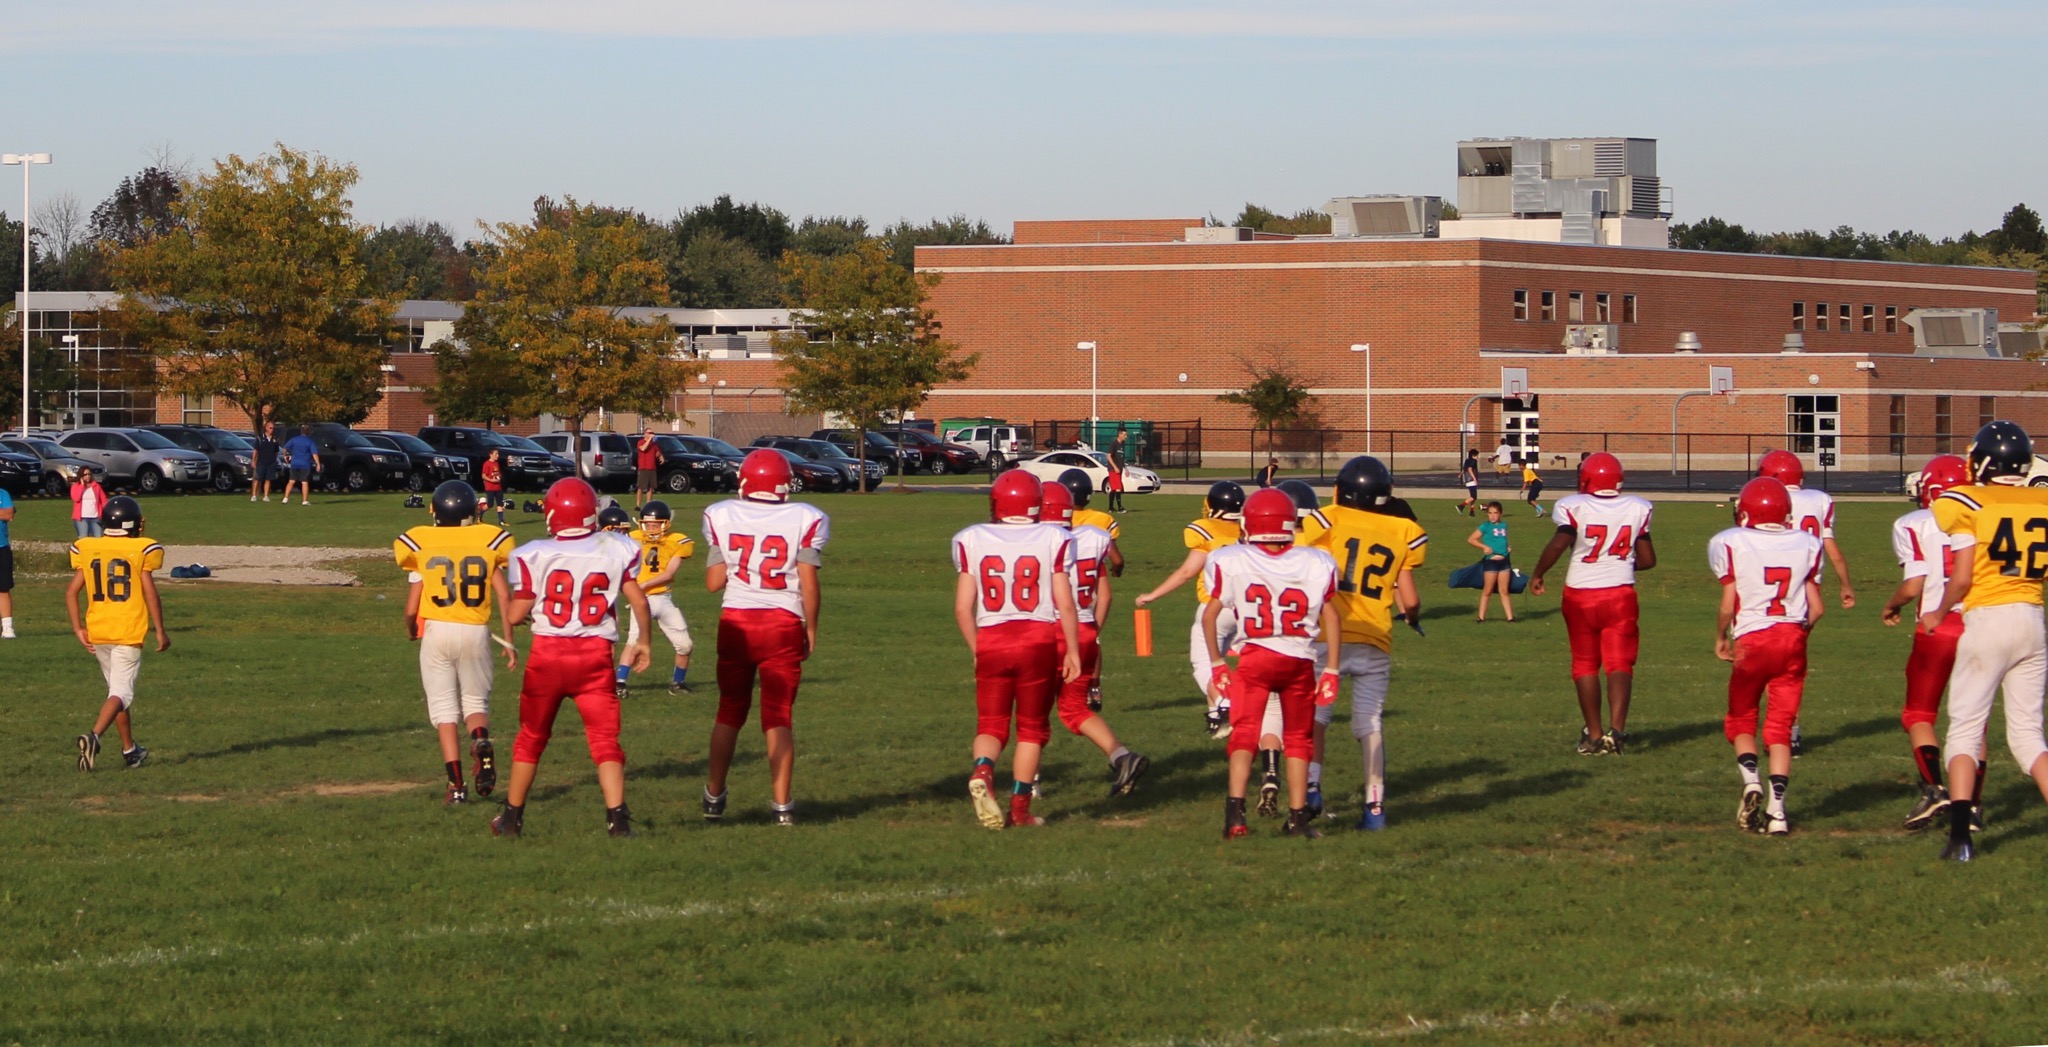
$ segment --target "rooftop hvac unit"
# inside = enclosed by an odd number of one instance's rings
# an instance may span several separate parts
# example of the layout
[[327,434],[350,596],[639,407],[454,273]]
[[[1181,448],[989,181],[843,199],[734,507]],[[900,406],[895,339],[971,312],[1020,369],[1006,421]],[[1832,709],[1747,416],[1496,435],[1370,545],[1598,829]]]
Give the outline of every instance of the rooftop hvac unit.
[[1567,355],[1610,355],[1618,352],[1618,326],[1613,324],[1579,324],[1567,326],[1563,343]]
[[713,359],[744,359],[747,354],[747,344],[744,336],[728,334],[697,335],[694,341],[700,355]]
[[1441,197],[1430,196],[1378,195],[1332,199],[1325,207],[1332,219],[1332,235],[1338,237],[1402,239],[1435,238],[1439,234],[1442,206]]
[[2001,357],[1997,309],[1971,308],[1914,309],[1903,320],[1914,330],[1915,355],[1947,357]]

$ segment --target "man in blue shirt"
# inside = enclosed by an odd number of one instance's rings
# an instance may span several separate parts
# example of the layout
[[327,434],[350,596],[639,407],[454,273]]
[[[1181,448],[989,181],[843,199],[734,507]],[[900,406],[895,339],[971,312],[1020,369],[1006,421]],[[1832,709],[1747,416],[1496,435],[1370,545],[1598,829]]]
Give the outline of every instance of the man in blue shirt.
[[16,512],[10,493],[4,488],[0,488],[0,639],[15,639],[11,592],[14,582],[13,560],[9,534],[9,526]]
[[310,485],[313,475],[320,467],[317,445],[310,436],[308,427],[300,426],[298,432],[285,443],[283,450],[290,463],[289,478],[285,484],[282,502],[288,504],[293,485],[299,485],[302,505],[309,505]]

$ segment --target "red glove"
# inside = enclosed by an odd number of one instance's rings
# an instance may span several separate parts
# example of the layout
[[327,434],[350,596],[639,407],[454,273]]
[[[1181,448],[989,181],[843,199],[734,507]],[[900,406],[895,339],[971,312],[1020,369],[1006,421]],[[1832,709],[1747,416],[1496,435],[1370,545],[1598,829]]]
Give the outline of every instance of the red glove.
[[1338,696],[1339,684],[1338,674],[1328,671],[1324,671],[1319,678],[1315,691],[1315,704],[1319,707],[1326,707],[1332,705]]
[[1212,668],[1211,682],[1217,693],[1227,699],[1231,684],[1230,671],[1228,665],[1218,664]]

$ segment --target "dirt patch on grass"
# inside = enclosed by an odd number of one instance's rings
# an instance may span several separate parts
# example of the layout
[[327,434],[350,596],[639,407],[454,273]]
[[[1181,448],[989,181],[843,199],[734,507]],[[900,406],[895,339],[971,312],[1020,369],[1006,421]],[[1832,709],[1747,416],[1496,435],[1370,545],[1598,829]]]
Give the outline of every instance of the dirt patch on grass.
[[330,797],[375,796],[389,795],[423,789],[422,783],[407,781],[384,781],[382,782],[330,783],[315,784],[295,791]]
[[[166,545],[165,568],[154,573],[160,584],[202,584],[217,582],[319,586],[353,586],[361,584],[354,574],[327,565],[334,561],[387,555],[386,550],[339,547],[303,547],[247,545],[179,545]],[[205,565],[213,572],[209,579],[179,579],[171,577],[169,568],[193,564]],[[20,543],[36,553],[57,554],[59,567],[66,546],[58,542]]]

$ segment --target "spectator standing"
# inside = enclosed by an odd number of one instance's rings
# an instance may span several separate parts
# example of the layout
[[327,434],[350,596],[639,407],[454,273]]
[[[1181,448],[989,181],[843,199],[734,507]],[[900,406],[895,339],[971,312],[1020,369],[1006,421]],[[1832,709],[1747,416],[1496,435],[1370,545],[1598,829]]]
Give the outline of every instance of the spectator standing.
[[81,466],[74,475],[70,490],[75,534],[79,537],[98,537],[103,534],[99,516],[106,503],[106,495],[101,485],[97,482],[93,468],[89,466]]
[[493,447],[481,468],[481,477],[483,481],[486,504],[496,508],[498,526],[504,526],[505,495],[500,450]]
[[4,487],[0,487],[0,639],[15,639],[15,635],[11,593],[14,573],[9,531],[9,526],[15,515],[15,509],[11,496]]
[[645,428],[642,438],[635,445],[636,471],[636,510],[652,499],[656,491],[659,466],[665,462],[665,455],[661,452],[654,430]]
[[276,440],[276,422],[267,420],[262,427],[262,431],[253,441],[251,502],[256,501],[260,493],[262,501],[269,502],[272,483],[278,479],[280,446]]
[[1125,487],[1124,472],[1128,464],[1129,435],[1126,428],[1119,426],[1108,455],[1109,459],[1109,470],[1104,483],[1104,489],[1109,495],[1109,511],[1117,514],[1125,511],[1122,498]]
[[1511,623],[1515,621],[1510,601],[1511,561],[1507,527],[1503,521],[1504,509],[1496,500],[1486,505],[1486,521],[1480,524],[1468,538],[1468,543],[1484,552],[1482,563],[1483,579],[1481,600],[1476,620],[1483,623],[1491,594],[1497,591],[1506,620]]
[[297,433],[284,444],[283,451],[289,461],[290,470],[281,499],[281,504],[288,504],[294,483],[299,487],[302,505],[310,505],[310,482],[320,467],[318,446],[309,435],[309,426],[300,426]]

